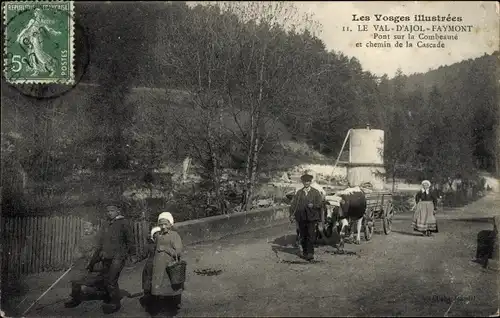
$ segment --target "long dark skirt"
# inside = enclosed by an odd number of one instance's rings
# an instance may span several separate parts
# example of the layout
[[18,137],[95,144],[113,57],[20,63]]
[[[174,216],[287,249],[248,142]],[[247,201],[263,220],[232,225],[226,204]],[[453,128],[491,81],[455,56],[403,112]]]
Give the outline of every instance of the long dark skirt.
[[155,296],[147,293],[140,299],[140,303],[147,313],[148,313],[152,316],[160,315],[163,316],[166,314],[168,316],[175,316],[177,315],[181,305],[181,294],[173,296]]
[[[175,316],[180,308],[182,296],[181,293],[175,295],[169,296],[159,296],[151,295],[153,274],[153,267],[154,257],[150,256],[147,260],[144,267],[142,275],[142,283],[144,292],[144,296],[139,300],[142,306],[151,316],[155,316],[161,314],[166,314],[169,316]],[[182,288],[185,286],[182,284]]]

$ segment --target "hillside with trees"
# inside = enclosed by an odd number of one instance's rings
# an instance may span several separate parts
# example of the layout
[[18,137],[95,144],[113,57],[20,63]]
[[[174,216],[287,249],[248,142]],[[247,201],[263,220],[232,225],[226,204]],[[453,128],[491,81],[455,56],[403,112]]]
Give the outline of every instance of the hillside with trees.
[[[402,106],[394,113],[395,119],[387,129],[390,134],[394,130],[394,137],[388,140],[399,145],[410,144],[413,148],[387,156],[405,171],[408,165],[421,171],[420,175],[432,176],[438,181],[460,174],[463,178],[471,177],[480,169],[499,174],[499,161],[497,144],[500,137],[496,131],[499,124],[500,105],[499,100],[499,52],[497,51],[490,55],[470,59],[421,74],[406,76],[399,73],[390,81],[393,87],[402,94],[393,98]],[[406,137],[396,133],[405,126]],[[392,147],[388,147],[389,153]]]
[[[176,201],[178,210],[191,210],[211,204],[218,213],[229,213],[227,171],[240,183],[241,209],[251,208],[257,185],[267,180],[262,176],[288,169],[294,161],[287,159],[294,156],[282,145],[288,141],[306,144],[327,157],[336,157],[348,129],[369,126],[386,130],[385,159],[389,178],[427,178],[441,182],[460,173],[463,178],[475,179],[478,168],[494,171],[496,129],[498,122],[498,53],[448,66],[423,74],[378,77],[365,70],[357,59],[327,49],[316,33],[318,27],[310,17],[299,15],[291,3],[231,3],[191,7],[182,2],[164,3],[83,3],[76,3],[77,22],[84,27],[91,50],[91,62],[80,85],[65,95],[53,100],[38,100],[21,95],[2,80],[2,137],[2,147],[3,209],[17,213],[32,213],[37,207],[74,201],[104,200],[119,196],[132,185],[161,188],[169,194],[164,201]],[[187,190],[166,177],[155,172],[166,165],[180,165],[186,156],[191,158],[201,181]],[[36,191],[27,196],[19,194],[19,183],[32,184]],[[46,199],[47,193],[57,193],[53,203]],[[189,218],[206,216],[195,212]]]

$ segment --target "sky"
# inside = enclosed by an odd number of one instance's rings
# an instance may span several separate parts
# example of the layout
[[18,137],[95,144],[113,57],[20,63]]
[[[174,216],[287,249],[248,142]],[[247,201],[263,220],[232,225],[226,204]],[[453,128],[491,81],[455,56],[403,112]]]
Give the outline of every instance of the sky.
[[[363,68],[379,76],[386,74],[392,77],[400,66],[404,74],[421,73],[437,68],[442,65],[450,65],[467,59],[489,54],[499,49],[499,7],[495,1],[459,1],[370,1],[368,2],[294,2],[302,13],[313,14],[313,19],[322,25],[318,37],[322,39],[328,50],[340,51],[346,55],[356,57],[361,63]],[[446,47],[441,49],[429,48],[359,48],[355,46],[355,42],[366,42],[374,33],[373,24],[394,26],[394,22],[373,22],[375,14],[390,15],[408,15],[412,17],[416,14],[461,16],[464,22],[426,22],[431,25],[474,25],[473,31],[469,33],[458,33],[460,40],[452,41],[443,41]],[[355,31],[348,33],[342,31],[342,26],[349,26],[354,30],[359,22],[352,22],[352,14],[371,16],[372,22],[367,22],[370,32],[359,32]],[[387,34],[407,34],[407,32],[390,32]],[[419,25],[412,21],[398,24],[406,24]],[[457,32],[447,33],[454,36]]]

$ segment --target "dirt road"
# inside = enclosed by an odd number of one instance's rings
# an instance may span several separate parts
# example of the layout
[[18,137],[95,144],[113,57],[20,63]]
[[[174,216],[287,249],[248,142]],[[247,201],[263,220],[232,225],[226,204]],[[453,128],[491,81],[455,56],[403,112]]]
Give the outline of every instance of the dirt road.
[[[285,245],[293,241],[293,229],[290,224],[236,236],[216,242],[189,247],[185,258],[189,263],[187,283],[179,316],[406,316],[480,316],[489,315],[496,311],[498,300],[497,273],[485,269],[470,260],[475,256],[476,235],[480,230],[492,229],[492,223],[486,218],[499,213],[500,196],[490,195],[463,208],[443,211],[437,215],[440,233],[430,238],[421,236],[411,229],[411,213],[395,216],[392,234],[375,233],[371,241],[356,245],[347,244],[345,248],[350,254],[336,255],[334,247],[324,246],[317,249],[317,264],[306,263],[298,258],[294,249]],[[102,316],[99,301],[88,302],[75,309],[65,309],[60,301],[68,295],[70,284],[66,281],[61,283],[42,300],[29,316]],[[124,271],[121,280],[121,288],[133,293],[140,291],[142,262],[135,267]],[[124,298],[122,310],[111,316],[122,317],[147,317],[136,298]],[[220,274],[212,276],[197,275],[194,270],[221,270]],[[382,224],[377,224],[379,231]],[[35,299],[40,294],[31,296]]]

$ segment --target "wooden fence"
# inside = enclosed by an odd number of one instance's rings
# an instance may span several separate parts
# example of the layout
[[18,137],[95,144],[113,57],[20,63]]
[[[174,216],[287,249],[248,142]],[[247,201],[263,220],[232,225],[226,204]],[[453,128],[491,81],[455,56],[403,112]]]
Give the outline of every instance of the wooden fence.
[[[15,275],[39,273],[46,271],[56,271],[66,269],[72,264],[78,246],[84,236],[84,219],[74,216],[45,216],[43,217],[3,217],[1,230],[2,234],[3,270]],[[148,222],[132,222],[134,237],[138,256],[145,257],[146,251],[146,240],[150,227]]]

